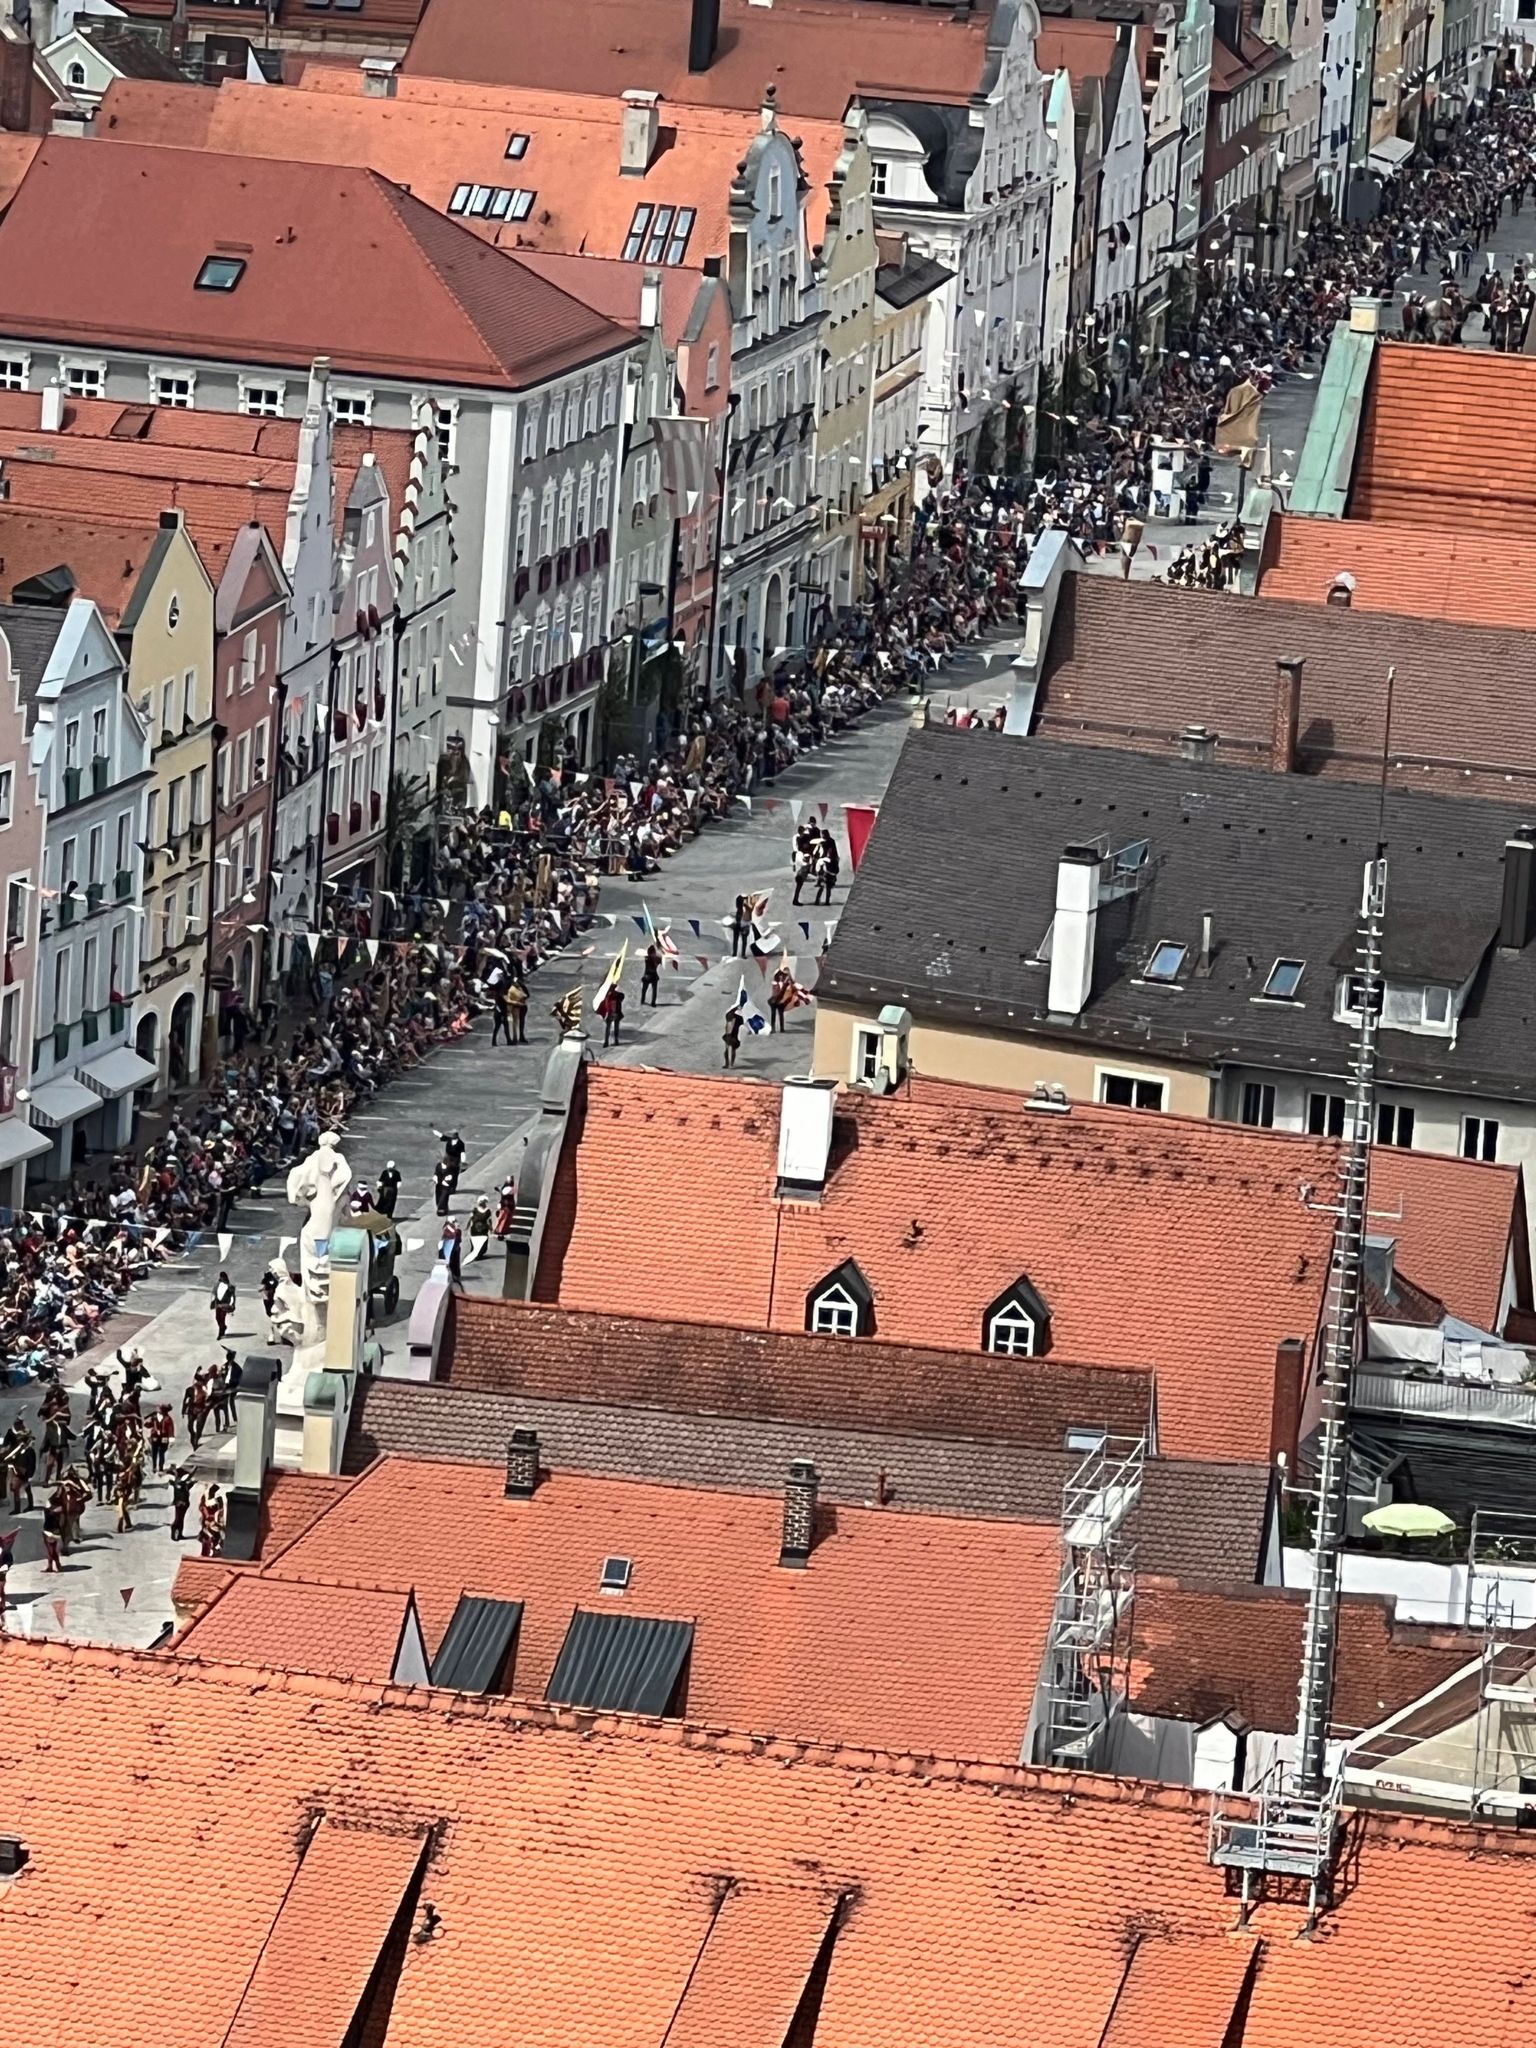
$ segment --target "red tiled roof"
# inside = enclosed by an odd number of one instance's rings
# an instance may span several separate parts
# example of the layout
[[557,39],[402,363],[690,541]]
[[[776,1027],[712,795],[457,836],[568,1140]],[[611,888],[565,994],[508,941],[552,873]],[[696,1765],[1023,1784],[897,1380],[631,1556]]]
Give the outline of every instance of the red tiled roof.
[[0,500],[0,600],[9,602],[17,585],[63,564],[74,574],[76,589],[97,602],[108,624],[115,628],[131,599],[157,535],[158,512],[134,523],[40,517]]
[[1517,1301],[1530,1304],[1529,1256],[1522,1173],[1518,1167],[1486,1164],[1430,1153],[1377,1146],[1371,1154],[1370,1231],[1396,1240],[1396,1263],[1413,1283],[1443,1301],[1453,1315],[1495,1332],[1512,1267]]
[[1143,1940],[1137,1945],[1099,2048],[1227,2048],[1240,1999],[1251,1978],[1261,1945],[1255,1937],[1239,1931],[1222,1940]]
[[1349,507],[1350,518],[1421,524],[1427,519],[1503,537],[1523,533],[1536,492],[1536,359],[1525,356],[1381,341],[1375,349],[1364,414],[1357,443]]
[[[557,1471],[545,1476],[532,1500],[505,1498],[501,1467],[384,1458],[264,1572],[264,1579],[413,1585],[429,1656],[434,1654],[464,1593],[525,1602],[509,1691],[542,1698],[574,1611],[582,1606],[696,1623],[687,1679],[686,1714],[714,1726],[951,1756],[1014,1758],[1024,1740],[1059,1570],[1059,1528],[1019,1521],[983,1521],[825,1505],[818,1515],[818,1541],[805,1571],[779,1566],[784,1497],[687,1489]],[[600,1592],[600,1569],[609,1555],[632,1560],[630,1590],[618,1598]]]
[[[1143,1580],[1137,1585],[1132,1656],[1132,1704],[1135,1712],[1203,1724],[1229,1715],[1256,1729],[1282,1734],[1295,1729],[1307,1596],[1305,1592],[1260,1585],[1198,1586]],[[1417,1699],[1477,1658],[1482,1637],[1449,1629],[1395,1625],[1388,1599],[1351,1595],[1341,1602],[1333,1718],[1339,1730],[1367,1729]]]
[[[442,212],[461,184],[522,188],[535,192],[535,207],[521,223],[455,216],[465,229],[504,247],[620,258],[638,205],[691,206],[698,214],[685,251],[691,264],[727,252],[731,180],[760,126],[757,112],[694,106],[663,107],[657,157],[643,179],[619,170],[623,108],[616,96],[482,86],[434,78],[401,78],[395,98],[366,96],[358,72],[317,66],[298,89],[232,81],[215,88],[168,87],[155,82],[121,81],[108,90],[97,131],[119,141],[181,146],[258,158],[347,164],[374,169]],[[828,183],[844,141],[842,122],[794,120],[809,185],[809,228],[813,244],[825,233]],[[567,293],[583,296],[575,279],[540,268],[538,273]],[[507,159],[507,141],[514,131],[529,138],[522,158]]]
[[[281,552],[302,424],[297,419],[261,420],[240,415],[74,399],[66,401],[60,431],[42,432],[40,393],[0,392],[0,456],[8,489],[3,508],[13,514],[154,526],[163,509],[181,508],[206,563],[215,577],[239,527],[255,518],[264,523]],[[335,510],[338,531],[364,455],[373,455],[388,487],[392,520],[399,520],[410,475],[413,438],[408,431],[339,425],[333,430],[332,449],[337,482]]]
[[[1492,627],[1536,629],[1536,542],[1506,530],[1495,541],[1482,529],[1357,519],[1340,520],[1276,514],[1267,532],[1266,553],[1274,549],[1273,559],[1260,571],[1259,594],[1322,605],[1341,571],[1353,576],[1352,608]],[[1427,520],[1434,508],[1421,508]]]
[[[1069,1115],[1042,1115],[1004,1091],[916,1080],[892,1098],[847,1091],[840,1098],[832,1170],[818,1203],[775,1201],[780,1091],[757,1083],[589,1066],[585,1119],[555,1188],[537,1293],[569,1307],[803,1331],[808,1293],[848,1258],[856,1261],[875,1298],[875,1333],[885,1341],[980,1349],[984,1311],[1024,1274],[1050,1308],[1053,1357],[1155,1369],[1161,1448],[1173,1457],[1268,1457],[1278,1344],[1291,1337],[1312,1344],[1323,1299],[1331,1225],[1302,1199],[1302,1183],[1325,1184],[1336,1163],[1333,1149],[1312,1141],[1163,1115],[1143,1117],[1074,1103]],[[656,1199],[663,1163],[668,1198]]]
[[7,205],[29,169],[42,140],[41,135],[0,133],[0,211]]
[[234,1576],[226,1588],[204,1608],[175,1644],[176,1653],[209,1661],[263,1665],[384,1681],[391,1679],[411,1608],[410,1592],[352,1585],[296,1584],[247,1572]]
[[[1201,723],[1217,735],[1216,759],[1238,765],[1269,765],[1278,658],[1303,658],[1298,759],[1305,772],[1378,781],[1386,721],[1386,675],[1394,668],[1390,774],[1401,786],[1507,801],[1536,782],[1536,730],[1525,715],[1536,654],[1536,634],[1358,611],[1266,595],[1257,598],[1076,574],[1062,578],[1034,729],[1048,738],[1155,753],[1175,752],[1184,727]],[[1138,650],[1134,666],[1124,659],[1128,645]]]
[[[1222,2048],[1338,2048],[1342,2033],[1381,2048],[1440,2043],[1512,2048],[1526,2036],[1536,1845],[1520,1834],[1364,1818],[1350,1831],[1347,1876],[1310,1941],[1300,1903],[1267,1903],[1241,1934],[1224,1874],[1207,1863],[1208,1794],[1000,1765],[962,1767],[749,1741],[719,1731],[316,1678],[290,1677],[7,1637],[0,1645],[0,1693],[12,1827],[29,1852],[0,1924],[0,1985],[14,2010],[37,1995],[39,1957],[68,1959],[51,1973],[50,2026],[73,2039],[193,2048],[224,2040],[275,1943],[289,1996],[263,2037],[309,2045],[311,2012],[342,2040],[342,1987],[359,1983],[358,1924],[377,1936],[397,1895],[403,1929],[356,2015],[360,2039],[402,2048],[504,2048],[510,2035],[551,2048],[652,2048],[666,2037],[729,1897],[727,1971],[705,1973],[719,2002],[712,2041],[757,2045],[742,2016],[782,2011],[787,1941],[804,1942],[805,1993],[791,2038],[811,2048],[906,2042],[936,2048],[1095,2048],[1127,1994],[1137,1999],[1135,2047],[1206,2048],[1213,1972],[1229,1983],[1253,1938],[1263,1944],[1249,1999],[1236,1998]],[[325,1841],[331,1830],[430,1842],[420,1886],[396,1893],[407,1849]],[[830,1963],[818,1972],[808,1889],[827,1901]],[[1415,1968],[1404,1944],[1413,1928],[1433,1928],[1433,1958]],[[736,1900],[758,1907],[751,1936],[735,1929]],[[1159,1968],[1161,1944],[1178,1943],[1181,1968]],[[305,1851],[325,1860],[303,1881]]]
[[[521,388],[621,350],[631,336],[373,171],[340,168],[318,178],[306,166],[249,157],[49,138],[0,222],[0,328],[11,336],[146,349],[168,358],[195,357],[296,368],[327,354],[338,371],[443,385]],[[245,273],[232,291],[198,291],[194,282],[207,256],[232,245],[248,250]],[[57,261],[57,222],[70,220],[72,262]]]
[[511,36],[496,0],[431,0],[405,59],[405,71],[450,79],[563,90],[574,76],[589,93],[613,98],[630,88],[658,91],[669,101],[756,110],[770,82],[786,117],[840,121],[855,96],[966,103],[983,88],[992,9],[942,10],[864,0],[777,0],[771,11],[746,0],[721,0],[716,60],[703,73],[689,71],[689,9],[675,0],[587,0],[579,9],[528,9]]
[[1116,1434],[1141,1434],[1151,1413],[1152,1374],[1138,1371],[889,1343],[877,1338],[855,1347],[826,1336],[577,1311],[487,1297],[457,1295],[453,1302],[441,1378],[461,1390],[561,1398],[913,1433],[999,1440],[1059,1451],[1071,1426],[1101,1426]]

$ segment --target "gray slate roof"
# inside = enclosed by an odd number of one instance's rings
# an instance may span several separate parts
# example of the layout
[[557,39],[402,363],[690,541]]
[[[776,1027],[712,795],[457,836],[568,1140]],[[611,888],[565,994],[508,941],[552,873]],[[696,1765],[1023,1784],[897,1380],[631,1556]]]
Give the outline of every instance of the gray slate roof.
[[[1059,1522],[1064,1482],[1079,1461],[1075,1453],[969,1440],[932,1438],[509,1395],[473,1393],[445,1385],[375,1379],[361,1382],[349,1425],[343,1471],[357,1473],[383,1453],[502,1463],[514,1427],[537,1430],[543,1466],[666,1484],[758,1492],[777,1490],[794,1458],[816,1463],[823,1497],[851,1505],[876,1505],[883,1474],[887,1507],[899,1511]],[[1138,1514],[1138,1569],[1188,1578],[1254,1580],[1261,1560],[1272,1478],[1266,1466],[1157,1459],[1150,1462]]]
[[32,708],[48,662],[65,621],[64,608],[9,604],[0,604],[0,629],[9,644],[13,669],[17,677],[19,700],[27,709],[26,725],[29,733],[33,723]]
[[[927,1020],[1057,1038],[1089,1049],[1162,1056],[1197,1066],[1233,1064],[1343,1076],[1349,1029],[1333,1019],[1338,960],[1352,957],[1364,866],[1377,847],[1379,793],[1373,786],[1039,739],[940,728],[913,732],[905,745],[819,981],[819,994],[867,1011],[897,1001]],[[1381,1037],[1381,1079],[1509,1099],[1536,1097],[1536,945],[1505,953],[1491,943],[1499,922],[1505,841],[1531,822],[1529,812],[1478,800],[1390,790],[1383,809],[1389,860],[1387,958],[1391,975],[1430,982],[1478,965],[1455,1041],[1385,1028]],[[1147,841],[1139,888],[1100,908],[1093,993],[1079,1018],[1047,1014],[1048,966],[1036,958],[1053,918],[1058,860],[1068,845],[1098,842],[1109,852]],[[1294,1004],[1258,999],[1276,958],[1303,959],[1307,969]],[[1173,988],[1141,978],[1154,947],[1164,939],[1188,947],[1185,971]],[[1204,912],[1213,917],[1212,972],[1195,975]]]

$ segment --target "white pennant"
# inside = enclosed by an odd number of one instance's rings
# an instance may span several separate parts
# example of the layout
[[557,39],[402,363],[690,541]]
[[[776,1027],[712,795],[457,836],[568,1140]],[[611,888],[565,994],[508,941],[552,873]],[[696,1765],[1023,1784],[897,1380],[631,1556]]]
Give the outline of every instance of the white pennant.
[[797,798],[789,800],[793,823],[798,827],[803,811],[803,800]]
[[220,1232],[217,1238],[220,1260],[227,1260],[233,1245],[234,1238],[232,1233],[226,1233]]
[[322,935],[314,932],[306,932],[302,935],[307,945],[312,959],[317,958],[318,950]]
[[364,942],[370,961],[376,963],[379,950],[379,941],[371,939]]

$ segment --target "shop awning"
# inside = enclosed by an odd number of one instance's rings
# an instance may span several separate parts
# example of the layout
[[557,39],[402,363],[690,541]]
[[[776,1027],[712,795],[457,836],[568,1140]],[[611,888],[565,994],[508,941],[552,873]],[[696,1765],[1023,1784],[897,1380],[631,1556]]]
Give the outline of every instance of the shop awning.
[[1370,152],[1368,163],[1370,170],[1383,174],[1389,174],[1397,170],[1413,152],[1416,146],[1413,139],[1390,135],[1374,146]]
[[50,1150],[52,1141],[25,1121],[24,1116],[12,1116],[0,1121],[0,1170],[13,1166],[19,1162],[40,1156]]
[[125,1045],[80,1068],[80,1077],[97,1096],[107,1099],[115,1099],[156,1080],[157,1067]]
[[49,1082],[33,1090],[31,1094],[31,1108],[35,1120],[48,1127],[59,1128],[100,1108],[100,1097],[77,1079],[70,1077]]

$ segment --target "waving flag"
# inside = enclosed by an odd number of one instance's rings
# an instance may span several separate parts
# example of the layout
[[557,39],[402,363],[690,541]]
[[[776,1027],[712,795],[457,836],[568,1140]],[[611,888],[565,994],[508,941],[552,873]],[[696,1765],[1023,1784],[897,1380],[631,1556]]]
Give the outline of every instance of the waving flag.
[[654,944],[663,954],[674,958],[678,957],[678,948],[670,936],[670,920],[658,927],[647,905],[642,902],[642,918],[637,920],[649,943]]
[[682,415],[652,415],[652,431],[660,459],[662,485],[672,502],[674,517],[681,510],[690,513],[707,502],[713,491],[714,476],[710,445],[710,420],[706,417]]
[[754,1036],[767,1031],[769,1027],[767,1017],[757,1006],[748,992],[744,975],[740,982],[735,1007],[740,1011],[744,1028]]
[[626,937],[621,943],[619,951],[611,961],[595,996],[593,1007],[596,1014],[607,1017],[610,998],[621,978],[627,955],[628,941]]

